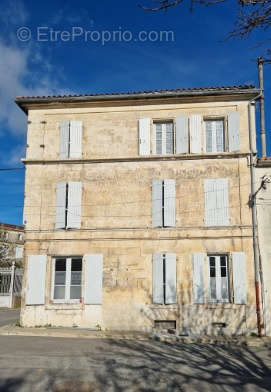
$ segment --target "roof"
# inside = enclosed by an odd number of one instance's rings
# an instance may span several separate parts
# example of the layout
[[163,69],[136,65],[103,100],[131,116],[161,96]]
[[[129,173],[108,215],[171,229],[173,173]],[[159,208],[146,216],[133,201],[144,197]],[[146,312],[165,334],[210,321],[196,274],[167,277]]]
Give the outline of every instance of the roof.
[[167,89],[138,91],[106,93],[63,95],[41,96],[17,96],[15,101],[25,112],[29,104],[67,103],[83,102],[92,101],[106,101],[113,100],[136,99],[157,98],[184,97],[220,95],[232,95],[248,94],[251,96],[256,96],[261,91],[253,85],[236,85],[232,86],[223,86],[207,87],[189,88]]
[[0,222],[0,231],[1,229],[7,230],[22,231],[23,233],[24,229],[24,226],[15,225],[11,224],[3,223]]
[[261,157],[257,159],[257,165],[255,166],[260,167],[271,167],[271,157]]

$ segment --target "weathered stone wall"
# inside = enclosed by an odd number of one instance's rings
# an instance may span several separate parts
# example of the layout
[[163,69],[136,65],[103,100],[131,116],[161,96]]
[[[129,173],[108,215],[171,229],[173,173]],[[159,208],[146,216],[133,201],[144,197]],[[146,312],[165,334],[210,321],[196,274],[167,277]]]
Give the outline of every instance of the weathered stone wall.
[[[240,136],[241,140],[241,152],[247,152],[249,148],[247,103],[242,101],[230,102],[222,102],[183,104],[173,100],[171,104],[165,103],[156,104],[139,102],[129,105],[113,103],[106,105],[89,104],[88,108],[39,109],[30,111],[28,116],[27,159],[59,159],[59,125],[61,121],[76,120],[83,122],[83,146],[82,159],[106,159],[129,158],[138,156],[138,119],[146,117],[150,118],[154,121],[161,120],[173,120],[180,115],[186,115],[199,114],[205,117],[226,117],[229,112],[238,110],[240,114],[241,122]],[[155,131],[152,125],[152,133]]]
[[[247,157],[226,158],[225,153],[208,160],[202,155],[196,159],[192,155],[178,161],[166,156],[156,161],[141,160],[138,154],[138,118],[149,117],[155,119],[172,119],[181,113],[223,116],[237,107],[241,115],[241,153],[248,153],[247,104],[243,102],[220,102],[189,104],[144,104],[140,102],[136,105],[111,106],[91,105],[87,108],[31,110],[29,116],[27,159],[32,160],[45,160],[44,163],[27,164],[26,177],[25,217],[27,229],[25,255],[48,254],[46,286],[46,306],[25,306],[24,297],[22,303],[22,324],[28,326],[51,324],[55,325],[100,327],[110,329],[139,330],[152,330],[154,320],[176,320],[178,331],[193,333],[207,333],[216,332],[211,322],[226,322],[225,333],[248,333],[256,328],[251,218],[248,202],[250,181]],[[227,253],[230,260],[232,251],[242,251],[246,253],[248,305],[220,304],[194,305],[192,287],[192,254],[198,252]],[[103,306],[50,304],[51,276],[51,257],[56,256],[84,255],[90,253],[102,253],[104,257],[103,290]],[[152,304],[152,255],[156,252],[169,252],[177,254],[177,279],[178,305],[165,306]],[[55,230],[56,184],[62,181],[81,181],[83,185],[82,204],[82,230],[72,231]],[[204,226],[204,198],[203,185],[206,178],[229,178],[230,227],[208,228]],[[172,178],[176,180],[176,229],[153,229],[151,216],[152,180]],[[83,159],[104,159],[104,162],[45,162],[58,159],[58,123],[64,120],[83,120]],[[113,160],[117,158],[128,158],[123,162]],[[207,266],[204,276],[207,283]]]

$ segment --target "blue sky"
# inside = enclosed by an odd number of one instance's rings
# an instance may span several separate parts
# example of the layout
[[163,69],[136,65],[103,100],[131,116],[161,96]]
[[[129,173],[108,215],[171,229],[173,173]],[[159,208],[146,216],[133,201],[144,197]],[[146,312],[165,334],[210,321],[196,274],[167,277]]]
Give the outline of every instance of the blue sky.
[[[24,157],[26,123],[24,115],[13,102],[16,95],[31,95],[105,92],[170,88],[244,84],[250,83],[257,84],[256,58],[265,53],[265,47],[258,47],[256,43],[267,38],[262,31],[255,32],[247,39],[225,40],[228,32],[233,29],[233,17],[236,13],[234,1],[210,7],[197,6],[192,14],[189,9],[189,2],[165,12],[159,13],[146,12],[138,7],[139,3],[151,4],[146,0],[101,0],[97,3],[89,0],[66,1],[54,0],[39,2],[32,0],[2,0],[0,14],[0,150],[0,168],[21,167],[20,158]],[[0,171],[0,221],[16,224],[22,224],[22,212],[24,188],[24,170],[18,171]],[[89,38],[85,41],[83,36],[77,37],[73,41],[69,38],[50,40],[49,30],[72,32],[73,27],[80,28],[80,31],[98,31],[91,37],[95,39],[105,31],[130,31],[134,38],[129,42],[109,41],[103,45],[101,41],[93,42]],[[174,41],[139,42],[134,40],[140,31],[174,31]],[[270,103],[271,67],[265,66],[266,109]],[[19,40],[17,34],[21,27],[27,27],[31,33],[31,39],[26,41]],[[268,154],[271,153],[270,134],[271,136],[270,114],[267,113]]]

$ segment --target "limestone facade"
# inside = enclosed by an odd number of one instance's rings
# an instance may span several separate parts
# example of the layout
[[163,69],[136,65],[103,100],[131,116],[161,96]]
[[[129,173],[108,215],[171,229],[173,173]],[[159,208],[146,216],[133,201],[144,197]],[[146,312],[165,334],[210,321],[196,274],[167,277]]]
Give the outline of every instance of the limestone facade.
[[[211,92],[202,96],[186,95],[162,98],[150,97],[136,99],[119,96],[111,99],[93,99],[62,101],[57,99],[29,101],[20,97],[16,100],[28,115],[24,220],[26,230],[25,247],[25,271],[23,283],[21,322],[23,326],[40,326],[44,325],[89,327],[113,330],[135,330],[150,331],[161,322],[170,326],[176,324],[177,333],[188,334],[249,334],[256,330],[255,298],[251,214],[248,204],[250,189],[248,115],[248,103],[259,91],[251,87],[245,92]],[[56,228],[58,201],[58,184],[80,183],[79,228]],[[154,226],[154,180],[174,180],[174,211],[175,223],[168,227]],[[81,124],[81,151],[78,157],[69,158],[61,157],[61,125],[74,121]],[[213,224],[207,224],[208,186],[205,181],[223,179],[228,187],[222,208],[216,203],[219,193],[214,194]],[[223,152],[206,151],[207,121],[217,121],[223,126]],[[169,124],[173,127],[173,150],[169,153],[157,154],[158,132],[157,124]],[[240,138],[238,151],[230,151],[229,113],[238,113],[239,123],[237,132]],[[186,152],[176,153],[178,120],[187,118],[188,136]],[[144,155],[140,154],[140,123],[141,119],[148,119],[149,149]],[[65,299],[56,301],[54,286],[59,278],[60,286],[64,275]],[[196,117],[199,121],[197,126],[199,150],[193,153],[192,123]],[[73,275],[79,279],[81,293],[75,301],[71,300]],[[96,270],[88,255],[101,255],[101,269]],[[33,280],[36,259],[44,272],[40,276],[37,271],[38,286]],[[156,254],[161,255],[159,274],[154,266]],[[73,260],[78,260],[77,276],[73,270]],[[173,255],[173,264],[167,264],[167,254]],[[35,291],[38,299],[34,301],[30,290]],[[255,146],[255,124],[254,116],[252,120]],[[219,222],[220,207],[225,213]],[[65,265],[65,275],[62,270],[55,265]],[[167,287],[169,274],[173,287]],[[31,259],[32,273],[28,272]],[[70,296],[67,300],[67,284]],[[99,283],[103,284],[99,293]]]

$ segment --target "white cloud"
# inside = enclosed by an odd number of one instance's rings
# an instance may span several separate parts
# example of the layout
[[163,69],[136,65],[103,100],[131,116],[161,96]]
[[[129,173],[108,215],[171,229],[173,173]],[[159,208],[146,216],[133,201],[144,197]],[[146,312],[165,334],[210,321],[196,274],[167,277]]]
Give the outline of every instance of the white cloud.
[[37,53],[37,47],[30,47],[27,49],[22,49],[13,45],[9,45],[0,40],[0,104],[1,108],[0,115],[0,123],[7,125],[12,133],[21,134],[25,132],[25,116],[14,102],[15,96],[30,96],[68,93],[68,91],[60,88],[58,81],[52,76],[53,72],[53,67],[43,60],[42,54]]
[[26,149],[25,145],[18,144],[8,152],[7,156],[5,158],[5,164],[9,166],[17,166],[21,164],[21,160],[24,156],[25,158],[25,149]]
[[1,2],[0,17],[1,24],[3,25],[3,24],[7,26],[14,25],[22,25],[28,20],[29,16],[27,11],[22,1],[18,0],[2,0]]

